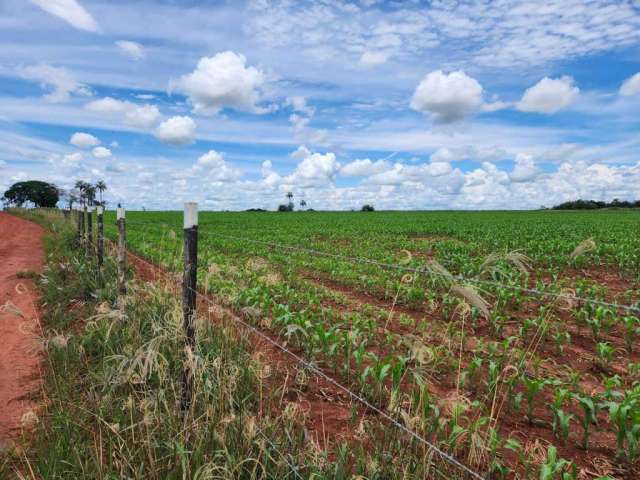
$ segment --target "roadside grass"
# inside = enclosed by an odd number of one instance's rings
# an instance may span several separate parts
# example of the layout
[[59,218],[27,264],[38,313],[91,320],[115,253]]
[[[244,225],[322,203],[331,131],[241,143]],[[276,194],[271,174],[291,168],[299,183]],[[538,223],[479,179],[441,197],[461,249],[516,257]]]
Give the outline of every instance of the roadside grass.
[[47,265],[39,280],[43,313],[41,340],[44,383],[40,409],[29,417],[29,423],[16,447],[1,454],[0,478],[76,479],[80,478],[115,479],[296,478],[291,466],[297,464],[302,478],[317,475],[321,479],[323,460],[314,446],[306,442],[301,416],[289,414],[271,418],[267,412],[257,416],[262,366],[251,355],[248,340],[234,329],[199,320],[196,353],[188,359],[194,371],[194,395],[189,413],[184,418],[180,411],[181,381],[183,360],[182,309],[176,298],[157,286],[132,282],[122,310],[117,307],[115,262],[107,258],[102,273],[97,272],[93,261],[76,248],[74,230],[51,213],[36,219],[51,229],[45,240]]

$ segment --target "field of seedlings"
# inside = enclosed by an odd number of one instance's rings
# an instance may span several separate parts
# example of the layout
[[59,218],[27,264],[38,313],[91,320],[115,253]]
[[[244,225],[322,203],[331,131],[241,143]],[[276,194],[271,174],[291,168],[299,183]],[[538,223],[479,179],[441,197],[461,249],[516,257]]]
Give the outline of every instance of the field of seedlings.
[[[289,390],[273,390],[292,404],[300,405],[313,441],[332,452],[329,459],[349,462],[350,445],[364,445],[410,479],[412,472],[423,472],[427,449],[418,447],[422,438],[483,478],[589,479],[594,478],[640,479],[640,213],[628,210],[580,212],[288,212],[200,213],[198,243],[198,288],[221,308],[228,310],[363,399],[333,395],[335,418],[314,418],[314,403],[308,391],[313,373],[302,369]],[[126,212],[128,249],[170,273],[182,272],[182,212]],[[105,224],[106,236],[116,239],[115,215],[108,213]],[[470,478],[463,470],[458,477],[448,469],[445,478]],[[331,387],[314,395],[333,396]]]

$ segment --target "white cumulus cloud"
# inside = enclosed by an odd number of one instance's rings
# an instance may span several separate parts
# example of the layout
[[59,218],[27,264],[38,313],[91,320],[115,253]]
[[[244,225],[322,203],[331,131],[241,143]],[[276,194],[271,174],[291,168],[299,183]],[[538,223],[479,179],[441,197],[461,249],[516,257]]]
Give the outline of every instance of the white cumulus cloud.
[[129,57],[134,60],[140,60],[146,58],[146,53],[143,46],[137,42],[126,40],[120,40],[115,42],[116,45],[121,51],[123,53]]
[[340,164],[337,160],[335,154],[331,152],[324,154],[307,152],[308,154],[297,166],[294,172],[283,179],[283,184],[309,188],[325,186],[333,183],[340,169]]
[[[311,151],[305,146],[301,145],[294,151],[289,154],[290,157],[297,160],[301,160],[311,155]],[[271,166],[271,162],[269,162],[269,169]]]
[[93,101],[86,105],[87,109],[94,112],[120,116],[125,124],[135,127],[146,129],[153,127],[158,121],[161,116],[160,112],[157,106],[149,104],[138,104],[127,101],[118,100],[111,97],[105,97],[101,99]]
[[210,150],[206,153],[199,157],[196,163],[195,167],[199,169],[207,168],[208,169],[214,168],[218,168],[224,164],[224,159],[222,155],[218,152],[214,150]]
[[196,124],[189,116],[174,116],[163,122],[156,128],[154,134],[161,142],[169,144],[179,146],[187,145],[193,142],[195,134]]
[[153,105],[135,105],[134,107],[129,109],[125,114],[125,123],[126,123],[132,126],[143,128],[149,128],[155,124],[159,119],[161,115],[157,106]]
[[435,123],[450,123],[460,120],[481,107],[483,100],[483,88],[478,81],[461,71],[455,71],[448,74],[438,70],[426,75],[417,87],[410,102],[410,107],[415,110],[429,115]]
[[192,168],[192,173],[199,175],[203,175],[208,181],[227,182],[232,182],[238,180],[242,176],[242,172],[226,162],[222,154],[214,150],[209,150],[208,152],[200,156]]
[[[399,162],[394,164],[392,168],[373,175],[366,179],[366,183],[378,185],[426,184],[432,183],[433,178],[442,177],[453,174],[460,170],[454,170],[448,162],[436,162],[424,163],[417,165],[409,165]],[[449,181],[443,181],[441,185],[447,185]]]
[[91,92],[89,88],[81,83],[77,82],[71,72],[66,69],[45,64],[33,65],[22,68],[19,72],[23,78],[40,82],[41,88],[51,90],[44,96],[44,100],[54,103],[67,102],[72,94],[83,96],[90,96]]
[[88,148],[97,146],[101,143],[99,139],[93,135],[83,132],[75,132],[70,138],[69,143],[79,148]]
[[99,158],[107,158],[111,157],[112,153],[108,148],[102,146],[98,146],[98,147],[93,148],[92,153],[94,157]]
[[360,65],[364,67],[374,67],[378,65],[382,64],[386,62],[388,58],[388,53],[381,51],[365,51],[361,56],[359,60]]
[[552,114],[569,106],[578,98],[580,91],[578,87],[574,85],[574,79],[568,76],[564,76],[556,79],[546,77],[541,80],[535,85],[527,89],[522,98],[516,105],[520,111]]
[[452,149],[445,147],[441,147],[432,154],[430,156],[430,160],[433,162],[450,162],[463,160],[469,157],[468,149]]
[[624,81],[619,90],[619,94],[623,96],[630,96],[640,94],[640,71]]
[[77,29],[94,32],[100,32],[100,27],[90,13],[76,0],[30,0],[36,5],[47,12],[62,19]]
[[293,111],[303,113],[310,117],[314,115],[315,111],[314,107],[308,105],[305,98],[302,96],[291,96],[286,99],[285,105],[291,107]]
[[256,105],[260,98],[260,90],[265,80],[265,76],[262,71],[254,67],[246,65],[246,59],[243,55],[228,51],[217,53],[214,57],[202,57],[199,61],[196,69],[189,74],[183,76],[172,85],[188,96],[195,112],[216,113],[226,107],[253,113],[261,113],[265,111]]
[[512,182],[519,183],[529,182],[534,180],[538,176],[539,172],[531,155],[525,154],[517,154],[515,161],[515,165],[513,170],[510,174],[509,177]]
[[64,155],[54,154],[49,158],[49,162],[56,167],[62,169],[68,169],[75,168],[79,167],[82,160],[83,156],[80,152],[73,153]]
[[391,166],[388,161],[382,160],[372,161],[369,159],[359,159],[346,164],[340,169],[340,174],[344,176],[361,177],[368,177],[382,172],[388,170]]

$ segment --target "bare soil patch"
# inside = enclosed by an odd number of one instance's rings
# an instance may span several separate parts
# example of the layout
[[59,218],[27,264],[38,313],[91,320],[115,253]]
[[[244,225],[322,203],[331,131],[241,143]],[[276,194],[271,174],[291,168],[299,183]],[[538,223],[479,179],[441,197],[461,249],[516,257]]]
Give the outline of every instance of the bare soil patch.
[[0,449],[12,442],[20,432],[23,415],[37,407],[34,398],[41,384],[40,361],[35,333],[40,330],[38,304],[38,297],[35,286],[24,272],[40,272],[44,262],[42,239],[44,230],[38,225],[0,211],[0,308],[0,336],[2,343],[0,350]]

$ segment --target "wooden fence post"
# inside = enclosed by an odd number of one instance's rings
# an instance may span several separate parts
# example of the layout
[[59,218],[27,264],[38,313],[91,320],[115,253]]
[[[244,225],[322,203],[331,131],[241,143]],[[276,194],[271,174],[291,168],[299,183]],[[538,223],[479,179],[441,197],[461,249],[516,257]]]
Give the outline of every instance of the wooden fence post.
[[82,217],[82,227],[83,237],[82,242],[86,249],[87,235],[87,206],[83,206]]
[[192,399],[193,377],[192,364],[195,345],[195,327],[194,323],[196,306],[197,272],[198,213],[197,203],[189,202],[184,204],[184,264],[183,287],[183,326],[185,333],[185,347],[183,357],[183,369],[181,410],[184,416],[190,407]]
[[89,205],[87,216],[87,241],[86,250],[88,255],[94,255],[93,248],[93,220],[92,215],[93,217],[93,211],[94,207]]
[[118,242],[117,259],[118,269],[118,290],[120,306],[123,307],[123,298],[126,294],[127,290],[126,283],[127,255],[126,254],[126,236],[125,213],[125,209],[121,207],[117,207]]
[[83,206],[83,216],[82,214],[83,220],[83,243],[86,249],[87,235],[87,205]]
[[79,208],[76,209],[77,227],[77,241],[78,245],[81,245],[83,236],[83,223],[82,210]]
[[103,214],[104,210],[102,206],[98,206],[97,209],[97,257],[98,267],[101,268],[103,264],[104,243],[104,239],[103,232],[104,234],[103,221]]

